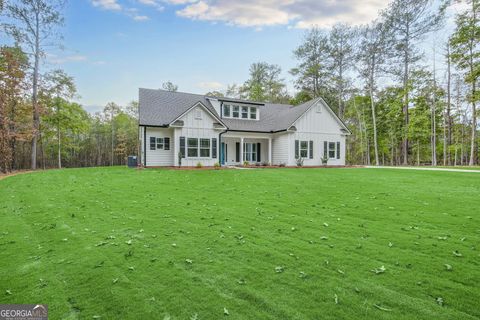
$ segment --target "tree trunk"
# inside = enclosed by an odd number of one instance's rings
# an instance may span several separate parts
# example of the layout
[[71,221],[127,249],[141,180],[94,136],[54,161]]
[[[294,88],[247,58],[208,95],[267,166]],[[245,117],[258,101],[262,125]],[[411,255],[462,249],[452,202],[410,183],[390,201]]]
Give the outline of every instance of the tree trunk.
[[447,95],[446,118],[446,124],[447,128],[446,137],[446,144],[444,144],[446,149],[447,160],[447,164],[451,166],[451,159],[450,150],[449,150],[452,143],[452,129],[451,106],[451,69],[450,50],[450,46],[447,40]]
[[376,118],[375,106],[373,94],[373,90],[370,85],[370,96],[371,104],[372,120],[373,124],[374,142],[375,164],[377,167],[379,164],[378,143],[377,135]]
[[32,92],[33,122],[33,135],[32,139],[31,160],[31,169],[35,171],[37,164],[37,142],[39,134],[40,120],[39,110],[38,105],[38,88],[39,66],[40,54],[39,17],[38,12],[36,15],[36,28],[35,41],[34,64],[33,81]]

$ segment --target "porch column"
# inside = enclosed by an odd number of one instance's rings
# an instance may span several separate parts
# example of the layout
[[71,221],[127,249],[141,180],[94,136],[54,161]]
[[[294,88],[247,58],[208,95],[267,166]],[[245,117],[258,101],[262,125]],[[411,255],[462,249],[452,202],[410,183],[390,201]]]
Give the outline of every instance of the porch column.
[[240,139],[240,164],[243,164],[243,157],[244,149],[243,151],[244,143],[244,139],[242,136]]
[[272,138],[269,138],[268,141],[268,159],[269,165],[272,165]]

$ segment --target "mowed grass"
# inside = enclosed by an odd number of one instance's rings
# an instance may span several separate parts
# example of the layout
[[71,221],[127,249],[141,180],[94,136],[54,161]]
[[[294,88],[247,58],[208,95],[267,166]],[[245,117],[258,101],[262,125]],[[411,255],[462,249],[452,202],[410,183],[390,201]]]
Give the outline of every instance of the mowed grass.
[[480,175],[473,173],[440,172],[378,169],[269,169],[208,171],[138,170],[118,168],[56,170],[15,176],[0,181],[0,303],[48,303],[51,319],[211,319],[480,319]]

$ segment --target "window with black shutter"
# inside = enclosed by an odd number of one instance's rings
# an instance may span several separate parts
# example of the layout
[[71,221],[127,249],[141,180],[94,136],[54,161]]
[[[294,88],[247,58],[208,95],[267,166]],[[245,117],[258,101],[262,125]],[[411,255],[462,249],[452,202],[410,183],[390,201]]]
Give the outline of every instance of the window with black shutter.
[[295,157],[296,159],[299,158],[299,140],[295,140]]
[[313,141],[309,141],[309,159],[313,159]]
[[150,137],[150,150],[156,150],[156,137]]
[[261,143],[257,143],[257,162],[261,162]]
[[181,157],[184,158],[185,158],[185,137],[180,137],[180,149]]
[[340,142],[337,142],[337,148],[336,153],[337,159],[340,159]]
[[326,141],[324,141],[324,158],[327,158],[328,156],[328,142]]

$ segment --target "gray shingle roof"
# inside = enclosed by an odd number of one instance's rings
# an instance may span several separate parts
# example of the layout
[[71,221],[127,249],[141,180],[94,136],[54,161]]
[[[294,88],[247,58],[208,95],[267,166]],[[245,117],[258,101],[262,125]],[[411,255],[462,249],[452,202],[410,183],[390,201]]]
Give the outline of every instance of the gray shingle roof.
[[[210,102],[208,96],[178,92],[172,92],[161,90],[145,89],[141,88],[139,91],[139,121],[140,125],[155,126],[166,126],[198,102],[203,104],[214,114],[220,118]],[[261,103],[256,102],[259,112],[260,118],[256,121],[231,119],[223,118],[222,120],[229,130],[238,131],[274,132],[288,129],[303,113],[321,98],[316,98],[300,105],[294,106],[285,104]],[[250,101],[226,98],[217,98],[211,97],[211,99],[234,101],[241,103],[249,103]]]

